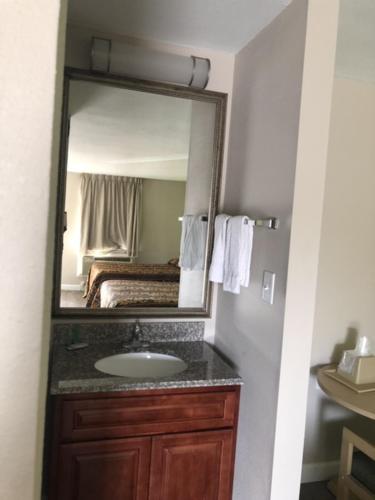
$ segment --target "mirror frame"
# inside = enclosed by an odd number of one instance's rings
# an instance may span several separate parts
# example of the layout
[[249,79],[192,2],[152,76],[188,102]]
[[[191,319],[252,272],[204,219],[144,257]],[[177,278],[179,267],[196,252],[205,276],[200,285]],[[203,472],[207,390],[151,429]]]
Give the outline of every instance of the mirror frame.
[[[214,221],[217,212],[222,168],[226,117],[227,94],[211,91],[190,88],[172,84],[141,80],[125,77],[66,67],[64,80],[62,114],[61,123],[59,168],[57,190],[57,204],[55,232],[54,279],[53,283],[52,314],[53,318],[80,318],[84,319],[105,318],[117,318],[146,317],[150,318],[197,317],[210,317],[211,313],[212,291],[212,285],[208,280],[208,269],[212,254],[213,242]],[[68,110],[70,82],[76,80],[105,84],[127,89],[213,103],[216,107],[211,188],[208,213],[208,237],[205,260],[205,272],[203,296],[204,300],[202,308],[134,307],[106,309],[66,308],[60,307],[61,280],[64,226],[64,214],[66,183],[69,128],[69,117]]]

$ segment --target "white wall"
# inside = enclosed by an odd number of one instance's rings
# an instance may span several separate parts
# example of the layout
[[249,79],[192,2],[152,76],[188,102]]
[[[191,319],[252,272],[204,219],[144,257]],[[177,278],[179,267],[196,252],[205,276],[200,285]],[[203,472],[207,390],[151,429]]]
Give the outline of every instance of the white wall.
[[[224,208],[226,213],[262,216],[277,216],[280,220],[280,228],[276,231],[255,229],[250,286],[238,296],[220,291],[218,299],[216,344],[235,364],[245,384],[242,392],[235,475],[234,500],[254,499],[263,500],[270,498],[275,427],[287,273],[296,158],[306,23],[307,1],[293,3],[236,56],[229,158],[230,169],[227,179]],[[261,283],[264,270],[276,272],[275,302],[272,307],[261,300]]]
[[[63,27],[65,18],[65,1],[60,15],[60,0],[18,0],[1,4],[1,25],[0,62],[2,69],[0,76],[0,126],[1,132],[0,163],[0,219],[2,278],[0,307],[1,325],[0,374],[0,498],[8,500],[40,500],[40,493],[45,397],[46,392],[52,280],[53,231],[55,199],[51,195],[55,190],[57,165],[59,112],[53,113],[61,108],[61,84],[63,62],[64,30],[58,33],[59,15]],[[56,60],[60,63],[56,72]]]
[[[216,106],[211,103],[197,101],[193,101],[191,109],[191,122],[189,155],[184,214],[195,215],[204,214],[208,214],[212,180],[212,165],[214,149],[214,139]],[[203,270],[183,270],[182,268],[180,277],[179,298],[179,307],[202,307],[204,296],[204,280],[206,275]]]
[[[232,169],[228,181],[225,209],[242,213],[279,216],[280,228],[274,233],[255,229],[251,286],[238,297],[219,293],[216,342],[236,364],[245,382],[241,400],[239,438],[235,476],[234,500],[253,498],[259,500],[298,500],[299,494],[308,375],[317,272],[330,108],[338,14],[338,1],[312,0],[308,2],[294,1],[281,15],[238,55],[236,62],[231,137],[229,159]],[[265,269],[276,272],[275,304],[271,307],[260,300],[262,274]]]
[[[0,495],[8,500],[39,499],[42,439],[51,293],[54,191],[49,185],[55,183],[57,142],[52,133],[54,122],[53,109],[60,110],[60,102],[55,103],[56,56],[61,54],[61,50],[56,54],[59,3],[55,0],[36,0],[32,6],[24,0],[2,5],[3,28],[0,60],[6,71],[1,73],[2,97],[7,97],[0,107],[2,136],[1,155],[1,213],[7,216],[0,219],[2,236],[8,243],[0,249],[2,261],[9,263],[3,272],[3,288],[6,292],[0,301],[3,339],[0,357],[1,460]],[[269,155],[270,165],[284,165],[292,160],[296,131],[301,56],[303,41],[300,36],[304,25],[304,1],[291,6],[284,15],[268,28],[240,55],[237,73],[248,78],[244,81],[237,79],[236,90],[240,92],[237,99],[236,130],[245,129],[245,140],[240,151],[234,155],[233,173],[243,174],[244,189],[238,203],[234,198],[235,179],[231,172],[229,181],[228,208],[247,210],[255,208],[260,210],[279,209],[277,215],[285,216],[289,209],[289,198],[273,202],[272,191],[264,205],[247,201],[252,183],[268,188],[275,177],[266,178]],[[266,498],[269,491],[271,442],[268,409],[274,412],[277,389],[275,359],[280,351],[279,317],[276,330],[259,299],[259,272],[256,287],[237,299],[221,296],[220,305],[224,305],[229,318],[222,315],[218,334],[220,343],[239,365],[251,368],[245,374],[247,396],[242,401],[246,419],[240,423],[245,432],[241,435],[236,488],[237,500],[248,499],[251,493],[258,500]],[[203,50],[200,52],[212,58],[213,70],[209,88],[231,93],[233,73],[233,55]],[[259,267],[272,262],[274,251],[268,244],[264,254],[256,250]],[[289,230],[284,218],[285,227],[277,238],[285,253]],[[259,150],[267,136],[289,147],[272,148],[271,141],[263,145],[264,156]],[[248,165],[252,166],[258,158],[265,169],[264,173],[257,169],[241,170]],[[259,236],[258,249],[262,250],[270,237],[270,233]],[[257,325],[246,322],[247,308],[258,318]],[[277,299],[283,300],[285,283],[278,281]],[[237,335],[239,348],[233,353],[233,335]],[[251,378],[258,368],[266,377]],[[213,322],[207,322],[209,338],[213,333]],[[249,93],[256,96],[256,100],[241,100],[241,96],[249,97]],[[242,112],[241,105],[255,114]],[[246,54],[251,56],[251,65],[246,62]],[[189,54],[191,49],[175,48]],[[248,139],[254,150],[245,146]],[[280,306],[276,306],[276,315],[280,315]],[[61,64],[57,76],[60,83]],[[310,0],[310,4],[323,2]],[[284,266],[278,275],[285,273]],[[243,479],[243,496],[240,483]]]
[[299,496],[299,487],[302,464],[305,416],[307,400],[309,367],[315,306],[324,187],[327,159],[330,111],[331,107],[339,8],[339,0],[309,0],[299,129],[296,173],[286,297],[278,398],[272,481],[271,500],[297,500]]
[[[351,80],[335,79],[332,108],[329,149],[320,253],[319,269],[311,366],[338,361],[342,348],[352,348],[356,332],[371,337],[375,348],[375,268],[374,264],[375,246],[374,216],[375,212],[375,143],[374,139],[375,121],[375,84]],[[330,462],[338,460],[340,447],[342,425],[349,423],[357,429],[368,427],[371,422],[354,416],[329,400],[317,386],[314,369],[310,381],[304,456],[306,480],[315,477],[310,474],[331,472]],[[370,427],[375,431],[373,423]]]
[[[209,57],[211,61],[210,79],[206,89],[227,93],[228,95],[227,108],[227,114],[223,160],[223,164],[222,179],[221,183],[222,187],[220,202],[223,201],[225,183],[227,168],[228,141],[229,137],[229,128],[231,113],[231,105],[235,55],[230,53],[204,48],[176,46],[155,41],[149,41],[137,39],[130,39],[117,34],[109,36],[120,41],[121,39],[130,40],[134,43],[159,50],[190,56],[193,50],[195,56]],[[66,58],[66,64],[70,66],[85,69],[89,68],[90,41],[92,36],[109,35],[105,33],[96,32],[88,28],[73,26],[68,26],[67,33]],[[212,314],[212,318],[205,320],[205,338],[209,341],[213,341],[215,333],[215,318],[217,289],[214,288],[213,293]],[[165,321],[174,321],[173,319],[169,320]]]

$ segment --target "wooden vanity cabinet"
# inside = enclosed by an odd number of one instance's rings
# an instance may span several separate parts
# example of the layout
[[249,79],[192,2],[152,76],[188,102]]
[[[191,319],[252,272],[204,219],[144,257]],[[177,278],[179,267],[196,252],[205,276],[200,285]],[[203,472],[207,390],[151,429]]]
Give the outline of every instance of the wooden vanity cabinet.
[[49,500],[231,500],[240,387],[236,386],[217,387],[66,395],[53,396],[54,418],[49,478]]
[[125,439],[110,440],[65,444],[61,445],[59,451],[59,469],[57,475],[56,494],[55,498],[62,500],[74,499],[85,500],[101,499],[122,500],[126,499],[143,500],[148,500],[148,483],[150,462],[151,438],[129,438]]
[[232,430],[220,430],[174,435],[160,436],[153,438],[149,496],[149,500],[191,500],[195,499],[210,500],[227,500],[231,498],[234,438]]

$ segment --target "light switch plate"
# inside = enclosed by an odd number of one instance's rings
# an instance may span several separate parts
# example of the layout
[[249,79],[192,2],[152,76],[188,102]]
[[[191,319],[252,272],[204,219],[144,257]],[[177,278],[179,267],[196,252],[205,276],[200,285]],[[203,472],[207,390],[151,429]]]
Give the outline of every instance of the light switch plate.
[[267,271],[264,271],[263,277],[262,290],[262,299],[266,302],[271,305],[273,304],[274,297],[275,277],[275,273]]

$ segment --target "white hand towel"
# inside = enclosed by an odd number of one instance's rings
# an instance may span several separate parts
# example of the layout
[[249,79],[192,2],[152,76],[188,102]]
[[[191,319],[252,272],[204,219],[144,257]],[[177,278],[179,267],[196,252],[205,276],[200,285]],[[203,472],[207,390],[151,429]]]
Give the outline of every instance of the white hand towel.
[[207,234],[207,220],[203,220],[203,215],[184,215],[182,223],[182,231],[180,249],[180,253],[179,266],[185,270],[204,270],[205,258]]
[[230,217],[225,214],[218,214],[215,219],[214,246],[212,256],[211,264],[209,274],[209,280],[213,282],[219,283],[223,283],[224,277],[224,263],[225,245],[226,239],[227,223]]
[[249,283],[253,235],[253,228],[254,222],[245,216],[237,216],[229,219],[227,226],[227,234],[225,250],[224,265],[224,277],[223,290],[238,294],[240,293],[240,286],[248,287]]

